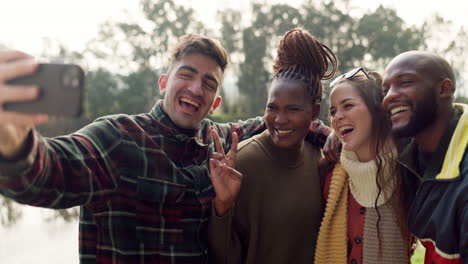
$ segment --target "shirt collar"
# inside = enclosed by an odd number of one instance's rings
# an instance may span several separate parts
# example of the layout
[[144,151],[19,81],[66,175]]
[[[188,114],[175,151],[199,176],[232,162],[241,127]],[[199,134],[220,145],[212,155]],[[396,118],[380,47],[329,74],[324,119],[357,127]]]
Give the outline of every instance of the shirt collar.
[[150,112],[150,114],[154,119],[160,123],[161,127],[163,133],[168,136],[172,136],[183,140],[188,137],[195,137],[199,131],[199,129],[186,129],[178,127],[171,119],[168,114],[164,111],[163,106],[163,100],[161,99],[156,102],[156,103]]

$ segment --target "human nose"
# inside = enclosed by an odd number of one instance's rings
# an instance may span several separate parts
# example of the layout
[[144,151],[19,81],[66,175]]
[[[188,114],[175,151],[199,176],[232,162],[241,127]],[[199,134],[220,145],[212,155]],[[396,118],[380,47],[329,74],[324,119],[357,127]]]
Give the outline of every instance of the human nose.
[[287,123],[287,121],[288,119],[286,114],[282,112],[279,112],[275,117],[275,122],[278,124],[282,124]]
[[338,120],[340,120],[344,118],[344,114],[343,111],[339,110],[337,110],[334,115],[333,119]]
[[202,81],[200,80],[193,80],[189,86],[189,91],[190,91],[195,95],[202,95],[203,90],[202,89]]
[[393,100],[399,96],[398,90],[393,86],[390,86],[386,92],[386,93],[382,101],[382,105],[384,108],[388,108],[387,107]]

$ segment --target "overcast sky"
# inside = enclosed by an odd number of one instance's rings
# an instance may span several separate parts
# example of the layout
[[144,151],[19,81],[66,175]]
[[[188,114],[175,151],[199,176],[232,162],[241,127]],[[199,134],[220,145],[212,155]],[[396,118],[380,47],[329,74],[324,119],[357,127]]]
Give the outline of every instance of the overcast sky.
[[[52,0],[17,0],[13,1],[3,0],[0,4],[0,42],[8,45],[8,47],[24,50],[34,55],[39,55],[42,51],[44,37],[64,44],[69,48],[75,50],[83,49],[87,41],[96,36],[99,24],[109,19],[117,20],[126,18],[125,12],[132,14],[138,14],[139,0],[88,0],[74,1]],[[437,1],[433,0],[402,0],[398,1],[384,0],[351,0],[351,8],[375,9],[381,3],[388,7],[395,7],[398,13],[407,23],[420,25],[427,17],[436,12],[453,21],[457,27],[462,24],[468,25],[465,9],[460,6],[460,1],[452,0]],[[228,0],[188,0],[184,2],[194,7],[206,23],[215,21],[216,10],[224,7],[237,8],[245,8],[249,6],[249,0],[232,1]],[[298,5],[303,1],[297,0],[286,1],[294,6]],[[175,0],[179,2],[184,0]]]

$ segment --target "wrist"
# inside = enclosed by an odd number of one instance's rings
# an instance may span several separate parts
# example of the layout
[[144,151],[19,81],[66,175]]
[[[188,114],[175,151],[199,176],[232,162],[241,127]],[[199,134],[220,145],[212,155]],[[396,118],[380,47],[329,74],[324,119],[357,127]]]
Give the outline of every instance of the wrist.
[[32,148],[33,141],[33,136],[31,132],[31,130],[29,133],[25,135],[25,137],[21,139],[16,142],[9,142],[9,144],[5,144],[0,150],[0,158],[5,160],[14,161],[25,158],[28,155]]
[[215,197],[214,202],[214,206],[216,214],[219,217],[223,217],[231,208],[233,204],[233,202],[231,201],[221,201]]

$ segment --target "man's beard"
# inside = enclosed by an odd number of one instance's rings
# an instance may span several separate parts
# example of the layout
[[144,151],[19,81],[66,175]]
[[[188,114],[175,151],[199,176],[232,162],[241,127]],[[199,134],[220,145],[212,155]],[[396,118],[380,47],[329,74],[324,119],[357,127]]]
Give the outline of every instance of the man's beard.
[[392,129],[392,133],[397,137],[413,137],[415,136],[430,125],[435,121],[437,115],[437,111],[438,107],[435,95],[428,90],[422,99],[421,97],[417,103],[413,103],[414,107],[412,107],[413,113],[409,121],[405,126],[398,128]]

